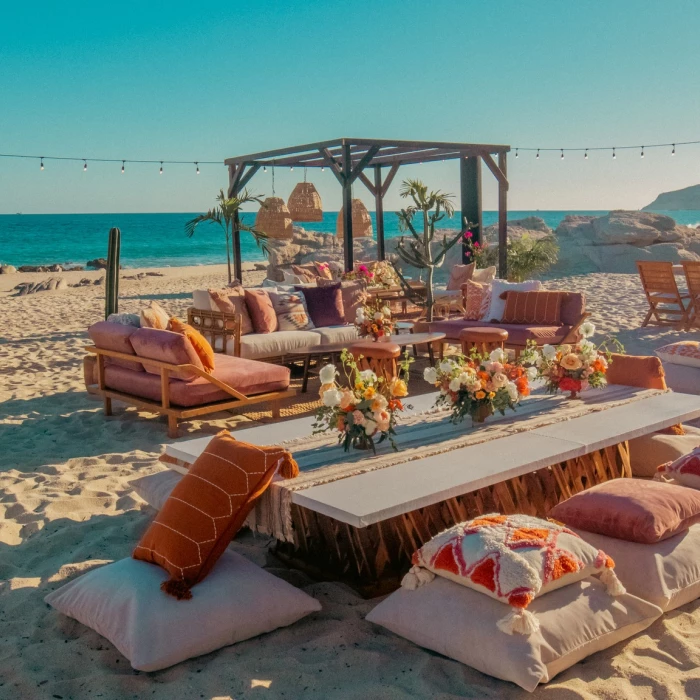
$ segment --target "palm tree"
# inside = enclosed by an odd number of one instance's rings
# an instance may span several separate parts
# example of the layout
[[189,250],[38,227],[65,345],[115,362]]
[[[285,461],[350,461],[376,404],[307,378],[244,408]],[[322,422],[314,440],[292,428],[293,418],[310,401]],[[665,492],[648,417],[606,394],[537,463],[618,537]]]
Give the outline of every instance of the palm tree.
[[189,221],[185,225],[185,231],[188,237],[192,237],[198,225],[202,223],[218,223],[224,231],[226,240],[228,272],[228,282],[232,282],[231,260],[233,235],[235,231],[246,231],[252,234],[257,244],[266,255],[269,253],[266,234],[242,222],[240,216],[243,205],[255,202],[264,207],[261,195],[254,195],[249,193],[247,189],[235,197],[227,198],[222,188],[217,198],[218,206],[204,214],[200,215]]
[[[430,323],[433,319],[434,293],[433,288],[434,271],[443,265],[447,253],[462,237],[461,231],[449,240],[445,235],[435,252],[432,246],[435,235],[435,224],[446,216],[451,217],[454,213],[454,206],[452,202],[452,195],[437,191],[431,191],[419,180],[409,180],[403,181],[400,193],[401,198],[410,198],[414,203],[398,212],[400,230],[409,232],[412,237],[406,245],[403,235],[397,246],[396,251],[399,257],[408,264],[422,270],[427,270],[426,295],[425,300],[419,299],[401,273],[397,270],[403,287],[409,297],[426,307],[426,320]],[[423,232],[419,234],[413,224],[416,215],[420,215],[422,219]]]

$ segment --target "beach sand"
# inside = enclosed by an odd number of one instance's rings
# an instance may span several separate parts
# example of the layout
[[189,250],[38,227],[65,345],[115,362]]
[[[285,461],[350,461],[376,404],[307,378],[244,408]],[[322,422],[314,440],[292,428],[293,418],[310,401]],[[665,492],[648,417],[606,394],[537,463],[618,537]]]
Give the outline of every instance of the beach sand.
[[[0,557],[0,698],[289,698],[522,698],[528,695],[511,684],[494,680],[458,663],[426,651],[363,620],[376,601],[365,601],[342,584],[317,583],[281,564],[270,552],[271,541],[246,533],[233,544],[234,549],[321,600],[324,610],[293,626],[151,674],[135,672],[110,643],[91,630],[49,608],[42,600],[49,591],[95,566],[128,556],[155,513],[131,491],[129,480],[163,469],[157,460],[167,440],[163,419],[141,417],[117,407],[112,418],[103,417],[101,403],[85,394],[81,366],[87,326],[103,317],[104,287],[92,286],[11,298],[8,293],[18,282],[47,278],[49,274],[0,275]],[[700,603],[696,601],[661,618],[645,633],[576,665],[530,696],[568,700],[575,698],[700,698]],[[646,306],[637,276],[594,274],[551,281],[546,286],[585,292],[599,332],[616,334],[631,354],[650,354],[656,346],[689,336],[672,330],[638,329]],[[220,286],[225,282],[225,266],[161,269],[163,276],[121,281],[120,311],[137,312],[147,300],[155,299],[171,313],[183,316],[194,288]],[[246,419],[226,414],[184,424],[183,434],[194,438]],[[71,283],[103,272],[57,273]],[[124,270],[124,277],[140,271]]]

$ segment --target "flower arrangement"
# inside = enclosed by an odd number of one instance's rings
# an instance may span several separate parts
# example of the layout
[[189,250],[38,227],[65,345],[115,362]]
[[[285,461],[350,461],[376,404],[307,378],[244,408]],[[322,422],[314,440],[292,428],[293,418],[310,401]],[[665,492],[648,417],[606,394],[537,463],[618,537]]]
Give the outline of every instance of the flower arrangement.
[[[607,340],[598,347],[589,339],[595,334],[595,325],[587,321],[582,324],[579,330],[583,340],[573,345],[565,344],[560,346],[544,345],[540,355],[536,350],[529,348],[526,352],[529,358],[537,367],[539,376],[544,379],[548,393],[569,392],[569,398],[577,398],[579,393],[588,388],[604,388],[607,384],[606,376],[611,354],[606,348]],[[621,348],[620,343],[613,339],[617,346]]]
[[462,356],[442,360],[434,367],[429,367],[424,370],[424,379],[441,390],[435,405],[452,407],[452,422],[457,423],[462,421],[466,415],[470,415],[474,423],[480,423],[496,411],[504,415],[507,409],[515,410],[516,404],[530,393],[529,381],[537,376],[537,370],[533,368],[525,368],[521,364],[509,362],[506,352],[499,348],[484,356],[474,352],[468,357]]
[[388,340],[394,329],[394,325],[391,315],[391,309],[380,300],[376,299],[358,307],[356,314],[355,324],[358,330],[358,335],[363,338],[366,337],[372,337],[375,341],[382,340]]
[[483,243],[474,240],[473,233],[471,230],[467,230],[464,234],[464,248],[468,251],[470,261],[476,263],[476,268],[479,269],[488,267],[490,263],[488,246],[488,242],[484,241]]
[[[408,395],[407,382],[397,377],[387,382],[383,377],[379,377],[371,370],[360,370],[352,354],[346,350],[340,355],[349,387],[341,387],[337,382],[337,371],[334,365],[330,364],[323,367],[319,375],[322,383],[320,394],[323,406],[317,410],[313,434],[334,430],[338,432],[338,441],[347,452],[352,447],[358,449],[372,449],[376,454],[376,445],[388,440],[394,450],[399,450],[394,439],[398,414],[406,408],[401,400]],[[407,370],[410,361],[407,356],[400,366],[402,370]]]
[[386,288],[396,287],[400,285],[399,278],[393,265],[390,261],[383,260],[376,263],[373,268],[374,278],[374,284]]
[[375,274],[366,264],[358,264],[354,270],[345,272],[341,276],[341,280],[353,281],[360,280],[365,282],[369,285],[374,283]]

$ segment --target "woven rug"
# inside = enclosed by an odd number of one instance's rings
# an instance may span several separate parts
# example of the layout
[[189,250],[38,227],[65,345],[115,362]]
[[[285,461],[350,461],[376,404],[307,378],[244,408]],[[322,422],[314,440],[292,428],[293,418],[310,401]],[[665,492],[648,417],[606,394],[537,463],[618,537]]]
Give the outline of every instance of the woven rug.
[[357,475],[440,454],[602,411],[663,393],[659,390],[640,390],[625,386],[610,386],[605,391],[587,393],[584,400],[569,401],[562,395],[546,395],[532,396],[520,405],[517,412],[489,418],[487,423],[474,427],[469,419],[458,425],[451,424],[448,411],[443,410],[414,415],[404,421],[397,429],[397,441],[401,450],[395,453],[386,443],[378,447],[376,456],[372,452],[352,450],[346,453],[338,444],[336,434],[307,435],[280,444],[291,451],[300,466],[301,474],[294,479],[274,482],[257,504],[248,521],[252,528],[281,540],[293,542],[294,536],[291,514],[292,496],[294,492]]

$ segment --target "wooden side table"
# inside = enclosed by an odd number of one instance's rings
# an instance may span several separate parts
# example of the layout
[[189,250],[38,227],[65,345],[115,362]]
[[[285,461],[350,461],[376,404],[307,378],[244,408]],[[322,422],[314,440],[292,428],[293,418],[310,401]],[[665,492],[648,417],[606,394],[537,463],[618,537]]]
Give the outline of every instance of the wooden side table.
[[504,349],[504,345],[508,338],[508,331],[504,329],[496,327],[473,327],[464,329],[460,332],[459,337],[464,355],[469,355],[473,348],[482,354],[487,354],[497,348]]
[[384,378],[387,383],[397,377],[397,361],[401,354],[401,347],[393,342],[384,342],[362,341],[353,344],[349,349],[355,358],[357,362],[358,369],[361,371],[369,369],[373,371],[376,375]]

